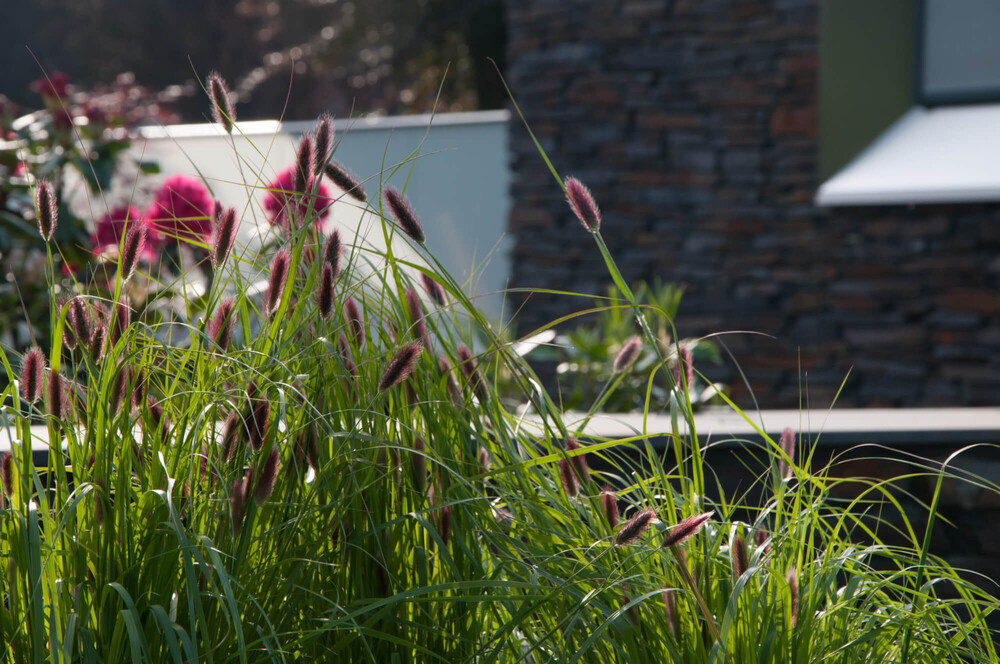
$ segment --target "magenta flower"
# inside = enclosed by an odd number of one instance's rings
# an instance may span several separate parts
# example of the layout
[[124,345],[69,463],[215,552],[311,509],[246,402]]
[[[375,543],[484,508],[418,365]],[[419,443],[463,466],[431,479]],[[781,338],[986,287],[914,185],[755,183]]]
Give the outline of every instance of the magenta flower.
[[147,212],[148,224],[162,236],[162,242],[173,243],[179,240],[206,241],[212,236],[214,201],[202,183],[197,179],[181,175],[173,175],[165,181],[155,195],[154,201]]
[[294,188],[296,167],[292,166],[281,172],[276,179],[268,185],[268,191],[263,200],[264,209],[271,224],[284,228],[289,228],[289,216],[298,224],[307,216],[311,205],[317,225],[322,225],[330,213],[333,201],[330,197],[330,189],[320,181],[314,198],[310,201],[316,181],[313,177],[308,178],[306,192],[297,192]]
[[[90,237],[91,246],[94,254],[100,254],[109,249],[117,251],[121,244],[121,240],[127,226],[136,226],[146,223],[139,209],[133,206],[119,206],[107,213],[96,223],[94,231]],[[153,237],[147,232],[147,241],[141,255],[144,259],[151,260],[155,257],[153,246]]]
[[62,72],[56,71],[46,77],[39,78],[29,84],[29,89],[39,94],[44,98],[52,98],[56,99],[65,97],[68,90],[69,80],[68,75]]

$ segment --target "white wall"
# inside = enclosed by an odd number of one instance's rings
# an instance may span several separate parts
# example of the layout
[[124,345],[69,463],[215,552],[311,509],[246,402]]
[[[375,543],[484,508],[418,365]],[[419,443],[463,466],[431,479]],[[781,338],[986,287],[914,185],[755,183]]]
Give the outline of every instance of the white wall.
[[[406,184],[406,195],[425,228],[428,248],[465,287],[470,295],[481,296],[481,309],[498,317],[503,302],[497,293],[506,287],[511,239],[505,236],[510,182],[507,137],[509,115],[505,110],[484,112],[337,121],[334,158],[364,181],[370,202],[378,207],[381,182],[400,189]],[[215,125],[187,125],[146,129],[133,146],[134,155],[160,163],[163,175],[180,174],[203,177],[218,199],[241,210],[244,233],[268,229],[261,203],[268,180],[294,162],[298,137],[314,128],[314,122],[269,122],[240,122],[241,135],[232,140]],[[383,236],[376,216],[346,196],[334,206],[333,218],[345,239],[354,237],[357,228],[371,245],[381,248]],[[419,147],[418,156],[406,163],[406,159]]]

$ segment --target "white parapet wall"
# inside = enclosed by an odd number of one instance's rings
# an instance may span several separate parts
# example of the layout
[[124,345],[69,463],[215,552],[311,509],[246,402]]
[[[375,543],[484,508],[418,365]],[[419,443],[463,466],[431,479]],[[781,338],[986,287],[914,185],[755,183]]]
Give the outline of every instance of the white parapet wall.
[[[505,234],[510,202],[510,179],[507,140],[510,116],[507,111],[479,112],[337,120],[334,158],[364,181],[370,204],[378,210],[381,185],[403,189],[426,230],[427,247],[489,315],[499,319],[503,305],[502,293],[509,275],[511,239]],[[163,176],[180,174],[203,178],[217,199],[241,210],[244,240],[252,243],[253,235],[268,230],[261,203],[268,182],[294,161],[299,137],[314,129],[315,122],[252,121],[239,123],[233,139],[214,124],[182,125],[144,129],[132,148],[134,157],[159,163]],[[373,209],[344,196],[334,205],[333,218],[345,238],[359,237],[359,244],[383,247],[383,234]]]

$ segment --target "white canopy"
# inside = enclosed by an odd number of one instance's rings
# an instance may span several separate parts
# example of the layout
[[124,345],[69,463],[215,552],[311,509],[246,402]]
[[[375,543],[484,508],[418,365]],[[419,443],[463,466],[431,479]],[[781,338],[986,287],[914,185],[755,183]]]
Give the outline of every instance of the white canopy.
[[866,149],[819,188],[814,202],[821,206],[847,206],[1000,201],[1000,103],[929,108],[915,107],[909,110]]

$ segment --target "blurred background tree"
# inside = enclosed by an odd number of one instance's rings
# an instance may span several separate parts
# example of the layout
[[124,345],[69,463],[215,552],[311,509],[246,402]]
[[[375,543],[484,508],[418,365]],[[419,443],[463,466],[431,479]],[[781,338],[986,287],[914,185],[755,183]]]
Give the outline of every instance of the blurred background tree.
[[504,0],[148,0],[32,0],[13,3],[0,23],[0,51],[7,66],[0,69],[0,91],[24,106],[34,102],[27,85],[46,71],[64,70],[74,84],[86,88],[109,82],[123,72],[132,72],[136,83],[151,89],[181,94],[173,108],[184,122],[204,121],[206,111],[198,84],[212,69],[220,71],[237,94],[241,119],[279,118],[287,106],[298,120],[330,110],[335,116],[429,112],[443,80],[439,111],[457,111],[499,108],[505,99],[490,57],[503,69],[506,40]]

